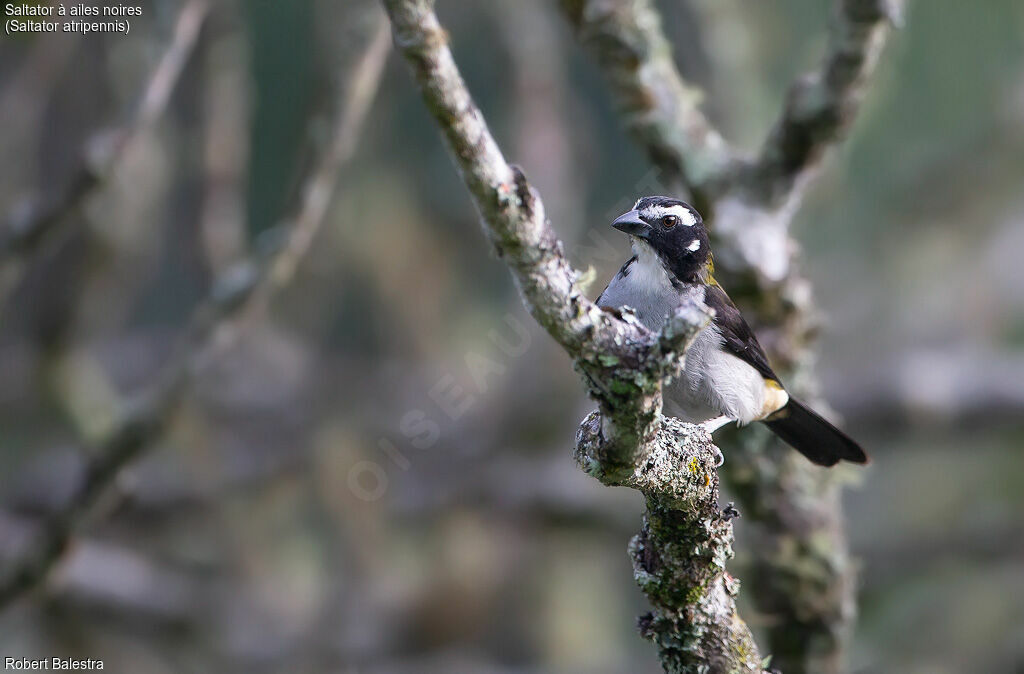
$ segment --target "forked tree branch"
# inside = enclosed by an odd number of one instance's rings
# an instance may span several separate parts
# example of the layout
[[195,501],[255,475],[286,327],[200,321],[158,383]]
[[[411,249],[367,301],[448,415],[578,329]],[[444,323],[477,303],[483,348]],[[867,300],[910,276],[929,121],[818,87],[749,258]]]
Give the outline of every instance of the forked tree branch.
[[829,41],[824,59],[818,69],[799,78],[790,89],[785,106],[756,159],[741,161],[699,107],[704,93],[681,76],[673,60],[671,44],[663,33],[661,16],[652,0],[558,0],[559,6],[605,76],[625,127],[647,152],[652,162],[692,195],[697,206],[703,210],[725,191],[738,189],[755,205],[774,209],[784,204],[803,174],[814,167],[826,148],[842,137],[857,112],[866,82],[875,68],[891,26],[900,20],[905,0],[835,0]]
[[865,90],[864,86],[874,71],[892,25],[899,23],[905,0],[836,0],[833,5],[833,14],[826,54],[819,68],[798,79],[791,87],[781,114],[753,165],[740,172],[738,185],[745,193],[746,200],[770,208],[783,204],[798,185],[800,177],[815,167],[824,151],[842,136],[854,119]]
[[375,95],[389,49],[387,22],[381,15],[377,32],[352,72],[348,86],[339,102],[328,145],[304,181],[299,203],[293,215],[277,226],[279,244],[271,250],[259,251],[249,259],[230,268],[214,281],[210,294],[194,312],[183,338],[151,387],[134,399],[118,424],[92,452],[78,487],[65,505],[46,521],[30,546],[11,562],[0,567],[0,608],[40,583],[59,559],[79,526],[121,471],[154,445],[170,422],[192,378],[239,336],[248,319],[267,301],[272,293],[287,285],[323,221],[341,165],[352,155],[364,120]]
[[190,0],[179,13],[169,44],[147,80],[131,120],[123,127],[96,133],[84,143],[76,172],[62,191],[46,203],[39,200],[27,200],[8,215],[6,226],[0,233],[0,312],[6,298],[16,285],[31,262],[48,243],[61,237],[77,221],[74,216],[90,196],[105,183],[133,141],[151,129],[162,114],[197,42],[200,30],[208,11],[208,0]]
[[[710,164],[723,170],[704,171],[707,147],[692,144],[686,130],[713,128],[696,107],[682,105],[678,77],[652,0],[559,0],[561,7],[610,84],[624,125],[663,169],[693,164],[687,185],[711,224],[719,267],[734,296],[761,330],[773,361],[780,370],[806,369],[817,322],[809,286],[790,262],[797,247],[787,232],[808,181],[824,152],[850,126],[891,26],[899,17],[905,0],[834,0],[830,38],[820,67],[794,83],[782,112],[758,157],[735,161],[727,148],[721,151],[725,159]],[[768,632],[774,662],[789,674],[839,672],[842,667],[842,650],[855,614],[853,569],[844,535],[838,479],[777,444],[767,446],[747,432],[725,464],[725,474],[754,522],[760,554],[754,560],[755,600],[772,622]],[[638,132],[637,109],[644,129],[656,131]],[[653,71],[661,72],[656,80],[647,76]],[[684,101],[698,99],[692,91]],[[676,105],[652,104],[668,100]]]
[[649,333],[630,313],[617,316],[596,307],[576,286],[576,273],[564,258],[562,247],[545,218],[541,200],[518,169],[507,164],[457,69],[431,0],[383,0],[393,25],[394,40],[409,64],[429,110],[441,130],[483,221],[485,233],[509,268],[531,314],[572,357],[600,411],[586,417],[577,435],[576,458],[583,468],[606,484],[628,486],[644,492],[648,506],[643,529],[630,546],[637,581],[651,600],[655,611],[641,620],[642,632],[656,643],[667,672],[760,672],[762,664],[749,630],[737,614],[734,599],[738,585],[723,569],[731,554],[732,528],[729,516],[718,511],[718,479],[715,469],[717,451],[703,429],[661,416],[661,389],[664,378],[677,374],[688,343],[708,319],[705,306],[686,301],[658,334]]
[[699,109],[704,92],[684,80],[674,62],[671,45],[661,27],[661,17],[651,0],[559,0],[560,5],[584,46],[596,61],[610,87],[614,102],[626,128],[647,153],[652,163],[662,169],[667,181],[690,193],[696,206],[703,210],[733,165],[731,150],[720,134]]

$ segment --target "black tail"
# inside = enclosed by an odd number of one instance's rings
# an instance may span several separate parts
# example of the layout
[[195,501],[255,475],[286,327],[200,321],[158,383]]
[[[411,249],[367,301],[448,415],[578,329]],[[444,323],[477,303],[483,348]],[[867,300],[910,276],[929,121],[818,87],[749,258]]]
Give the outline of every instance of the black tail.
[[853,440],[815,412],[796,399],[790,398],[790,402],[764,422],[775,434],[814,463],[824,466],[831,466],[842,460],[863,464],[868,462],[868,457],[860,446]]

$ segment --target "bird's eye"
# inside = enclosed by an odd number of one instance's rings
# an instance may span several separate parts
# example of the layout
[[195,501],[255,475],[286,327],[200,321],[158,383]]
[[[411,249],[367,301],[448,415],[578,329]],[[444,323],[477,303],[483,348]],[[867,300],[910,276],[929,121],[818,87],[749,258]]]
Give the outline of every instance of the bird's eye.
[[679,219],[676,215],[667,215],[662,218],[663,225],[666,229],[670,229],[679,223]]

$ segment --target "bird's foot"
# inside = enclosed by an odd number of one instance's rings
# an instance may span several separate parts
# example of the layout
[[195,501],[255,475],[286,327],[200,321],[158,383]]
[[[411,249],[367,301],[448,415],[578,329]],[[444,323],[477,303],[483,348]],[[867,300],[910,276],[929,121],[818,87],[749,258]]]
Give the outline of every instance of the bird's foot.
[[703,422],[702,425],[709,434],[711,434],[723,426],[733,421],[734,420],[727,416],[720,416]]
[[[701,426],[706,430],[709,435],[723,426],[734,420],[726,416],[721,416],[703,422]],[[718,447],[713,445],[713,448],[716,453],[716,468],[721,467],[724,463],[724,455]]]

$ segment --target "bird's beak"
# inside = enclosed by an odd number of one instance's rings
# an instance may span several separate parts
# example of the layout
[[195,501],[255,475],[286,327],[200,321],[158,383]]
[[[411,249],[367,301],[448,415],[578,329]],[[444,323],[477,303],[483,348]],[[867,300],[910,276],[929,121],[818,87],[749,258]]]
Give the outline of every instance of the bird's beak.
[[647,239],[652,229],[650,225],[645,222],[641,219],[637,210],[631,210],[615,219],[612,224],[612,227],[627,234],[635,236],[643,239]]

